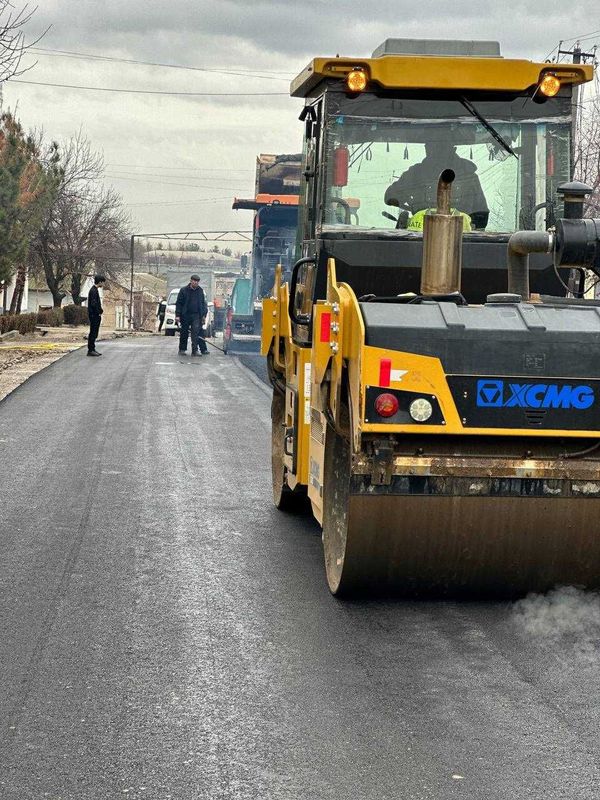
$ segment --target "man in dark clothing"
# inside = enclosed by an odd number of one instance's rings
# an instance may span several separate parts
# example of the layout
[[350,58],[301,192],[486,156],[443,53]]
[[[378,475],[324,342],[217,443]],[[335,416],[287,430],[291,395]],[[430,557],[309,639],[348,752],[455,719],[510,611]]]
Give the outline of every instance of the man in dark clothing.
[[166,306],[167,304],[165,299],[161,297],[158,304],[157,309],[157,313],[156,315],[159,321],[158,332],[160,332],[164,323],[165,316],[166,310]]
[[[208,355],[208,351],[204,337],[203,327],[208,310],[203,289],[199,285],[200,277],[194,274],[191,278],[189,284],[179,290],[176,305],[176,323],[180,325],[179,354],[185,355],[187,349],[188,335],[191,334],[192,356]],[[197,352],[200,345],[200,353]]]
[[106,280],[103,275],[96,274],[94,277],[94,286],[91,287],[88,294],[88,314],[90,325],[90,329],[88,337],[88,356],[95,357],[102,355],[95,348],[96,339],[98,335],[101,322],[101,317],[103,313],[100,296],[98,289]]
[[437,204],[437,186],[440,174],[446,168],[452,169],[456,175],[452,188],[452,207],[469,215],[474,229],[485,229],[489,216],[489,209],[478,177],[476,173],[477,167],[473,162],[458,156],[455,146],[442,142],[425,144],[426,156],[423,161],[411,167],[386,189],[384,200],[386,204],[399,207],[401,211],[408,209],[413,215],[430,208],[435,209]]

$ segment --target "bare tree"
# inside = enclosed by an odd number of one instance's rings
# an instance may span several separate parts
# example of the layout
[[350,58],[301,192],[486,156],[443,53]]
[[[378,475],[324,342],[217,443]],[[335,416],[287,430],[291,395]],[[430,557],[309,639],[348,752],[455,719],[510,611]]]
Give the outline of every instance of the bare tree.
[[18,8],[12,0],[0,0],[0,83],[21,74],[31,67],[22,70],[21,65],[23,56],[27,50],[39,42],[46,32],[33,41],[27,42],[25,36],[25,29],[38,7],[32,7],[27,3]]
[[[574,157],[573,170],[574,178],[588,185],[593,190],[587,198],[584,208],[584,216],[590,218],[600,218],[600,99],[598,83],[596,82],[593,95],[579,104],[575,122],[574,145],[573,149]],[[600,288],[598,277],[593,271],[587,271],[585,285],[586,293],[591,292],[598,296]]]
[[54,306],[60,306],[64,297],[71,292],[75,304],[82,303],[81,290],[84,279],[100,265],[110,275],[112,271],[110,266],[115,255],[123,257],[121,244],[128,227],[128,218],[121,204],[120,196],[111,190],[105,190],[99,185],[103,172],[103,159],[80,132],[65,147],[60,156],[61,182],[32,249],[33,260],[42,271],[53,298]]
[[576,128],[574,172],[575,178],[589,185],[594,190],[587,200],[586,216],[593,217],[600,217],[600,100],[599,96],[594,96],[589,102],[581,105]]
[[61,195],[72,197],[76,199],[85,199],[94,191],[93,186],[101,180],[104,170],[104,159],[102,153],[94,150],[91,144],[81,129],[62,147],[61,156],[61,165],[63,172],[63,177],[61,187]]
[[80,305],[82,301],[81,290],[84,279],[92,269],[97,271],[101,269],[108,277],[115,277],[114,273],[121,270],[113,268],[113,254],[121,248],[122,237],[128,226],[128,218],[122,207],[120,196],[112,191],[100,190],[83,201],[66,198],[60,210],[60,218],[56,229],[58,246],[62,248],[62,255],[67,265],[70,276],[70,292],[76,305]]

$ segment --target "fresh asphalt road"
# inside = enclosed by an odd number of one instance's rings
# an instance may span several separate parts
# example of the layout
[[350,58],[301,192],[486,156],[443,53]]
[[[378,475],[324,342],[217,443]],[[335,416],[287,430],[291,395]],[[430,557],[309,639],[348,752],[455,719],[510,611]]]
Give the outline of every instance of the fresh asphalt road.
[[177,358],[173,341],[156,337],[106,343],[100,360],[75,351],[29,381],[0,404],[0,793],[2,800],[137,798],[189,800],[436,800],[597,799],[600,791],[600,609],[597,596],[569,591],[519,605],[406,602],[340,602],[330,596],[324,581],[319,530],[310,518],[284,515],[271,506],[269,397],[236,361],[216,353],[201,359]]

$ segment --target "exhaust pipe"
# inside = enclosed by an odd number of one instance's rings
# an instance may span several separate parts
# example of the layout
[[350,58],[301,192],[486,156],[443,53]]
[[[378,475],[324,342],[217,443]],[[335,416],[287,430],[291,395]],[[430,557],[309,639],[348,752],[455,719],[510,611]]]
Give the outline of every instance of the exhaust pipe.
[[520,295],[522,302],[528,302],[530,298],[529,277],[529,254],[534,252],[549,253],[553,251],[553,237],[551,233],[540,231],[517,231],[511,235],[508,244],[507,258],[508,262],[508,294]]
[[423,230],[423,255],[420,293],[424,296],[448,295],[460,292],[461,276],[463,220],[462,215],[453,215],[451,211],[451,190],[455,175],[454,170],[446,169],[440,174],[437,191],[437,209],[435,214],[425,214]]

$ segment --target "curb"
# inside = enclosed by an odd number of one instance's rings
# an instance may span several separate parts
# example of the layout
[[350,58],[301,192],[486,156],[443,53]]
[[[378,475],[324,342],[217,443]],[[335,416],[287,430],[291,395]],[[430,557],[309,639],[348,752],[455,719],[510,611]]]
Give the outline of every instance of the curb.
[[244,372],[251,382],[255,384],[258,388],[262,390],[265,395],[270,398],[272,397],[272,389],[257,377],[254,372],[247,367],[235,356],[230,356],[232,361],[240,370]]

